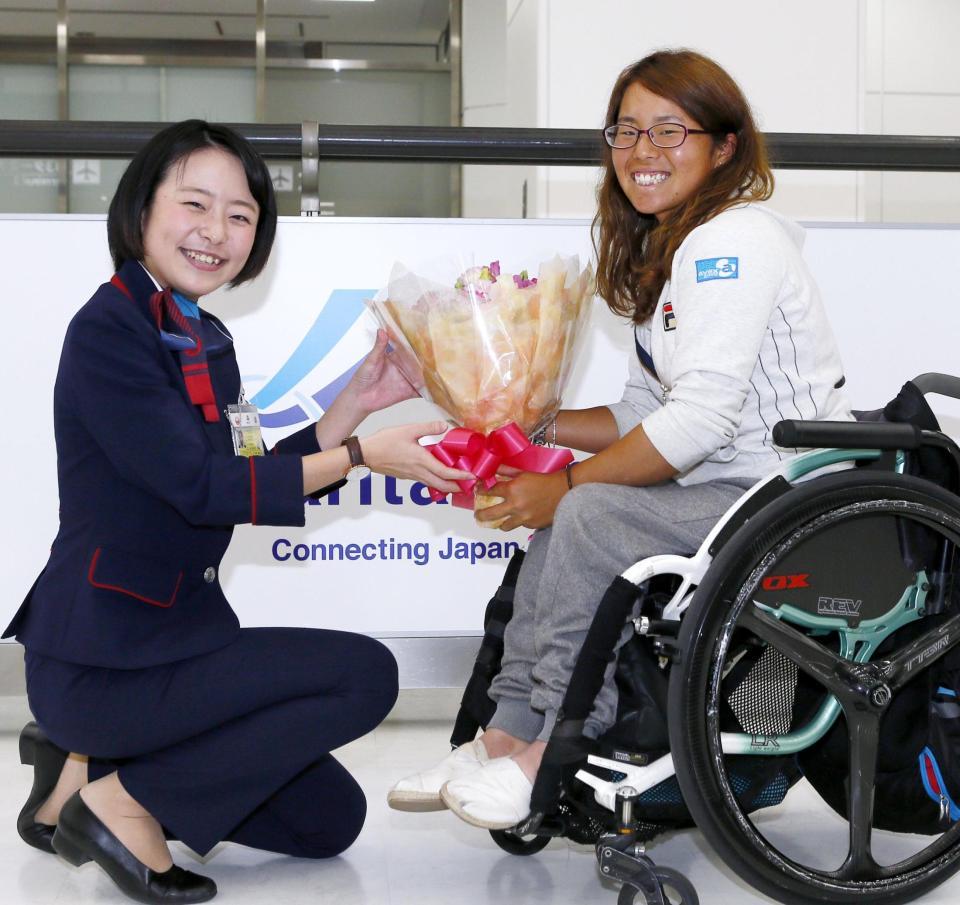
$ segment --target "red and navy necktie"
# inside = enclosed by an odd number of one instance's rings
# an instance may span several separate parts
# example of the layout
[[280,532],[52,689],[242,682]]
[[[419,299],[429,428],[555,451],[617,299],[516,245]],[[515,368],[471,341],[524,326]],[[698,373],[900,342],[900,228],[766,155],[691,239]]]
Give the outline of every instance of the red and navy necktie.
[[159,330],[163,331],[164,319],[172,323],[181,335],[193,341],[192,348],[181,348],[177,350],[184,379],[191,402],[200,407],[206,421],[215,422],[220,419],[208,366],[206,350],[199,334],[193,328],[177,304],[169,288],[153,294],[150,299],[150,310]]
[[[205,348],[199,335],[191,326],[173,298],[170,288],[152,294],[149,305],[150,310],[160,332],[164,334],[163,326],[164,316],[170,319],[182,333],[182,338],[192,341],[190,348],[177,347],[181,368],[191,403],[200,407],[205,420],[213,423],[220,419],[208,367]],[[110,282],[132,301],[132,294],[118,274],[114,274]]]

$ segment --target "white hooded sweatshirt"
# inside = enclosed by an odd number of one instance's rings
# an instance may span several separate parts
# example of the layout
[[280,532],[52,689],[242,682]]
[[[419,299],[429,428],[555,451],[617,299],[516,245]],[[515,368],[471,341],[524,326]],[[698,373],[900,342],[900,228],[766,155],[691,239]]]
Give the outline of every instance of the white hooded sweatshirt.
[[680,485],[747,477],[760,479],[797,451],[774,447],[770,431],[781,419],[853,420],[842,386],[844,377],[840,356],[816,285],[801,256],[804,229],[766,207],[746,203],[723,212],[690,232],[675,254],[669,277],[651,319],[636,328],[636,342],[651,355],[656,375],[641,365],[638,353],[631,356],[629,376],[621,402],[610,405],[621,436],[640,424],[656,449],[677,471]]

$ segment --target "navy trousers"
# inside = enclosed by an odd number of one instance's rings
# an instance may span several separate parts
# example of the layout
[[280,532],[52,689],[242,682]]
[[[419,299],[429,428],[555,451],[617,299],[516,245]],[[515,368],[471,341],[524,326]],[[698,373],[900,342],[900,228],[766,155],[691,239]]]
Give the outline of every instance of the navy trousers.
[[42,730],[61,748],[90,756],[91,780],[117,770],[124,788],[174,836],[202,855],[223,839],[261,849],[303,857],[320,858],[336,855],[353,843],[364,822],[367,802],[357,782],[328,752],[374,729],[388,713],[397,697],[397,668],[391,653],[376,640],[350,633],[294,628],[245,628],[231,645],[197,657],[145,669],[119,670],[69,664],[27,651],[27,689],[30,706]]

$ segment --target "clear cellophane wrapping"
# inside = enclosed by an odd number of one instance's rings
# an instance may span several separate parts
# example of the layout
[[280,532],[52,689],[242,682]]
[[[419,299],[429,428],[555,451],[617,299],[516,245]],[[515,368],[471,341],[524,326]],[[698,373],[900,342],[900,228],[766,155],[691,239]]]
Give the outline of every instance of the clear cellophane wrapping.
[[[464,270],[455,263],[447,265],[449,282],[420,275],[395,263],[387,286],[369,304],[380,323],[388,330],[400,368],[424,398],[438,405],[455,424],[486,434],[512,420],[530,437],[552,422],[560,408],[562,395],[571,371],[579,336],[589,314],[595,288],[592,266],[580,270],[578,258],[556,256],[540,264],[536,278],[499,270],[499,263]],[[474,508],[480,509],[500,501],[479,490]]]

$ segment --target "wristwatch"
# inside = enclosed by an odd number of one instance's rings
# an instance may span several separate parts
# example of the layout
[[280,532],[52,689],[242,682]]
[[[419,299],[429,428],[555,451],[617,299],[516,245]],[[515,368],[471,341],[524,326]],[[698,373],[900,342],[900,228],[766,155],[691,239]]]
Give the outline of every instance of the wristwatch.
[[359,440],[356,436],[352,436],[343,440],[341,445],[346,447],[349,457],[350,464],[343,477],[350,482],[360,480],[370,475],[371,470],[364,461],[362,451]]

